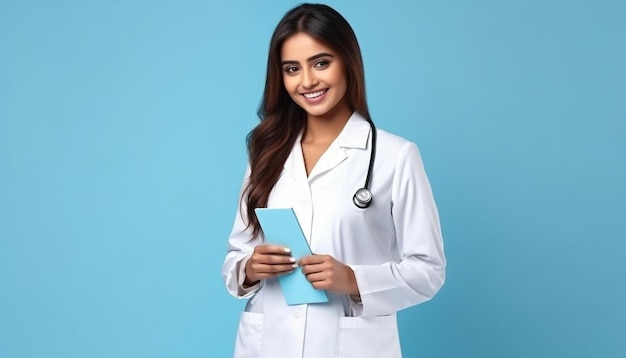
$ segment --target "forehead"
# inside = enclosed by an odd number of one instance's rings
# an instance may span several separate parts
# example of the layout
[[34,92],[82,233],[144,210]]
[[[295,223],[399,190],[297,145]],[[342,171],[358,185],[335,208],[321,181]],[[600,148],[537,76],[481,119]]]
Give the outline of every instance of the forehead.
[[327,53],[331,55],[335,54],[333,50],[328,46],[305,33],[299,32],[286,39],[283,43],[281,50],[281,60],[284,61],[288,60],[291,61],[305,62],[307,58],[320,53]]

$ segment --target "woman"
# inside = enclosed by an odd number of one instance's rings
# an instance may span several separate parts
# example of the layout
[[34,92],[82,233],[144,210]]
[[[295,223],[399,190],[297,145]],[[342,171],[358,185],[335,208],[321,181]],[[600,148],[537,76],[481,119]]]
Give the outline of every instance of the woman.
[[[429,300],[443,284],[445,275],[445,260],[437,210],[417,147],[411,142],[375,128],[369,116],[365,93],[364,74],[360,49],[351,27],[339,13],[325,5],[303,4],[287,12],[276,28],[270,44],[265,91],[259,113],[262,122],[248,135],[249,166],[242,191],[239,209],[229,241],[229,249],[222,272],[228,290],[236,298],[250,298],[240,320],[235,351],[235,357],[401,357],[396,318],[396,311]],[[292,257],[287,248],[265,242],[253,208],[293,208],[314,254],[306,257]],[[298,264],[314,288],[326,290],[330,302],[290,306],[286,304],[277,277],[292,272]],[[373,198],[369,204],[367,192],[354,195],[366,179]]]

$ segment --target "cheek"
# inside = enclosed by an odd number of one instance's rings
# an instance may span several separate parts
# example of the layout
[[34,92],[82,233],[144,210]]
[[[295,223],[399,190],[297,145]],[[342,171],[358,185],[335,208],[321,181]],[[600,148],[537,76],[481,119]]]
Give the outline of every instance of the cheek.
[[332,83],[333,82],[336,86],[340,86],[342,87],[347,86],[347,80],[346,75],[343,71],[339,70],[335,71],[331,74]]
[[297,85],[293,78],[286,76],[284,76],[283,79],[283,84],[287,92],[291,94],[294,92],[297,87]]

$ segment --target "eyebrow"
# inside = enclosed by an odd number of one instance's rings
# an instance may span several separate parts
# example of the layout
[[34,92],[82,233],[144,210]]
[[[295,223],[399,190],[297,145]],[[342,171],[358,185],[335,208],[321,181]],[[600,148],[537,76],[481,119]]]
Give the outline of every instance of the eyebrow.
[[[325,57],[334,57],[334,56],[328,53],[323,52],[318,54],[317,54],[310,57],[305,61],[310,62],[311,62],[320,58]],[[286,60],[281,62],[281,65],[292,64],[296,64],[300,63],[298,61],[290,60]]]

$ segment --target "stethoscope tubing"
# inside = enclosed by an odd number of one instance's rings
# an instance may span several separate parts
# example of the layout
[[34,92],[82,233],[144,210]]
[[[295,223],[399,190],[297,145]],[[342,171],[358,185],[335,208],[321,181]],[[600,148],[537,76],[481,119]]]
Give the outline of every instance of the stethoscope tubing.
[[368,123],[370,124],[372,136],[370,158],[365,182],[364,187],[357,190],[353,197],[353,201],[355,205],[359,208],[363,209],[367,208],[371,205],[373,198],[370,188],[370,184],[375,160],[376,149],[377,139],[377,131],[375,125],[371,119],[367,119]]

